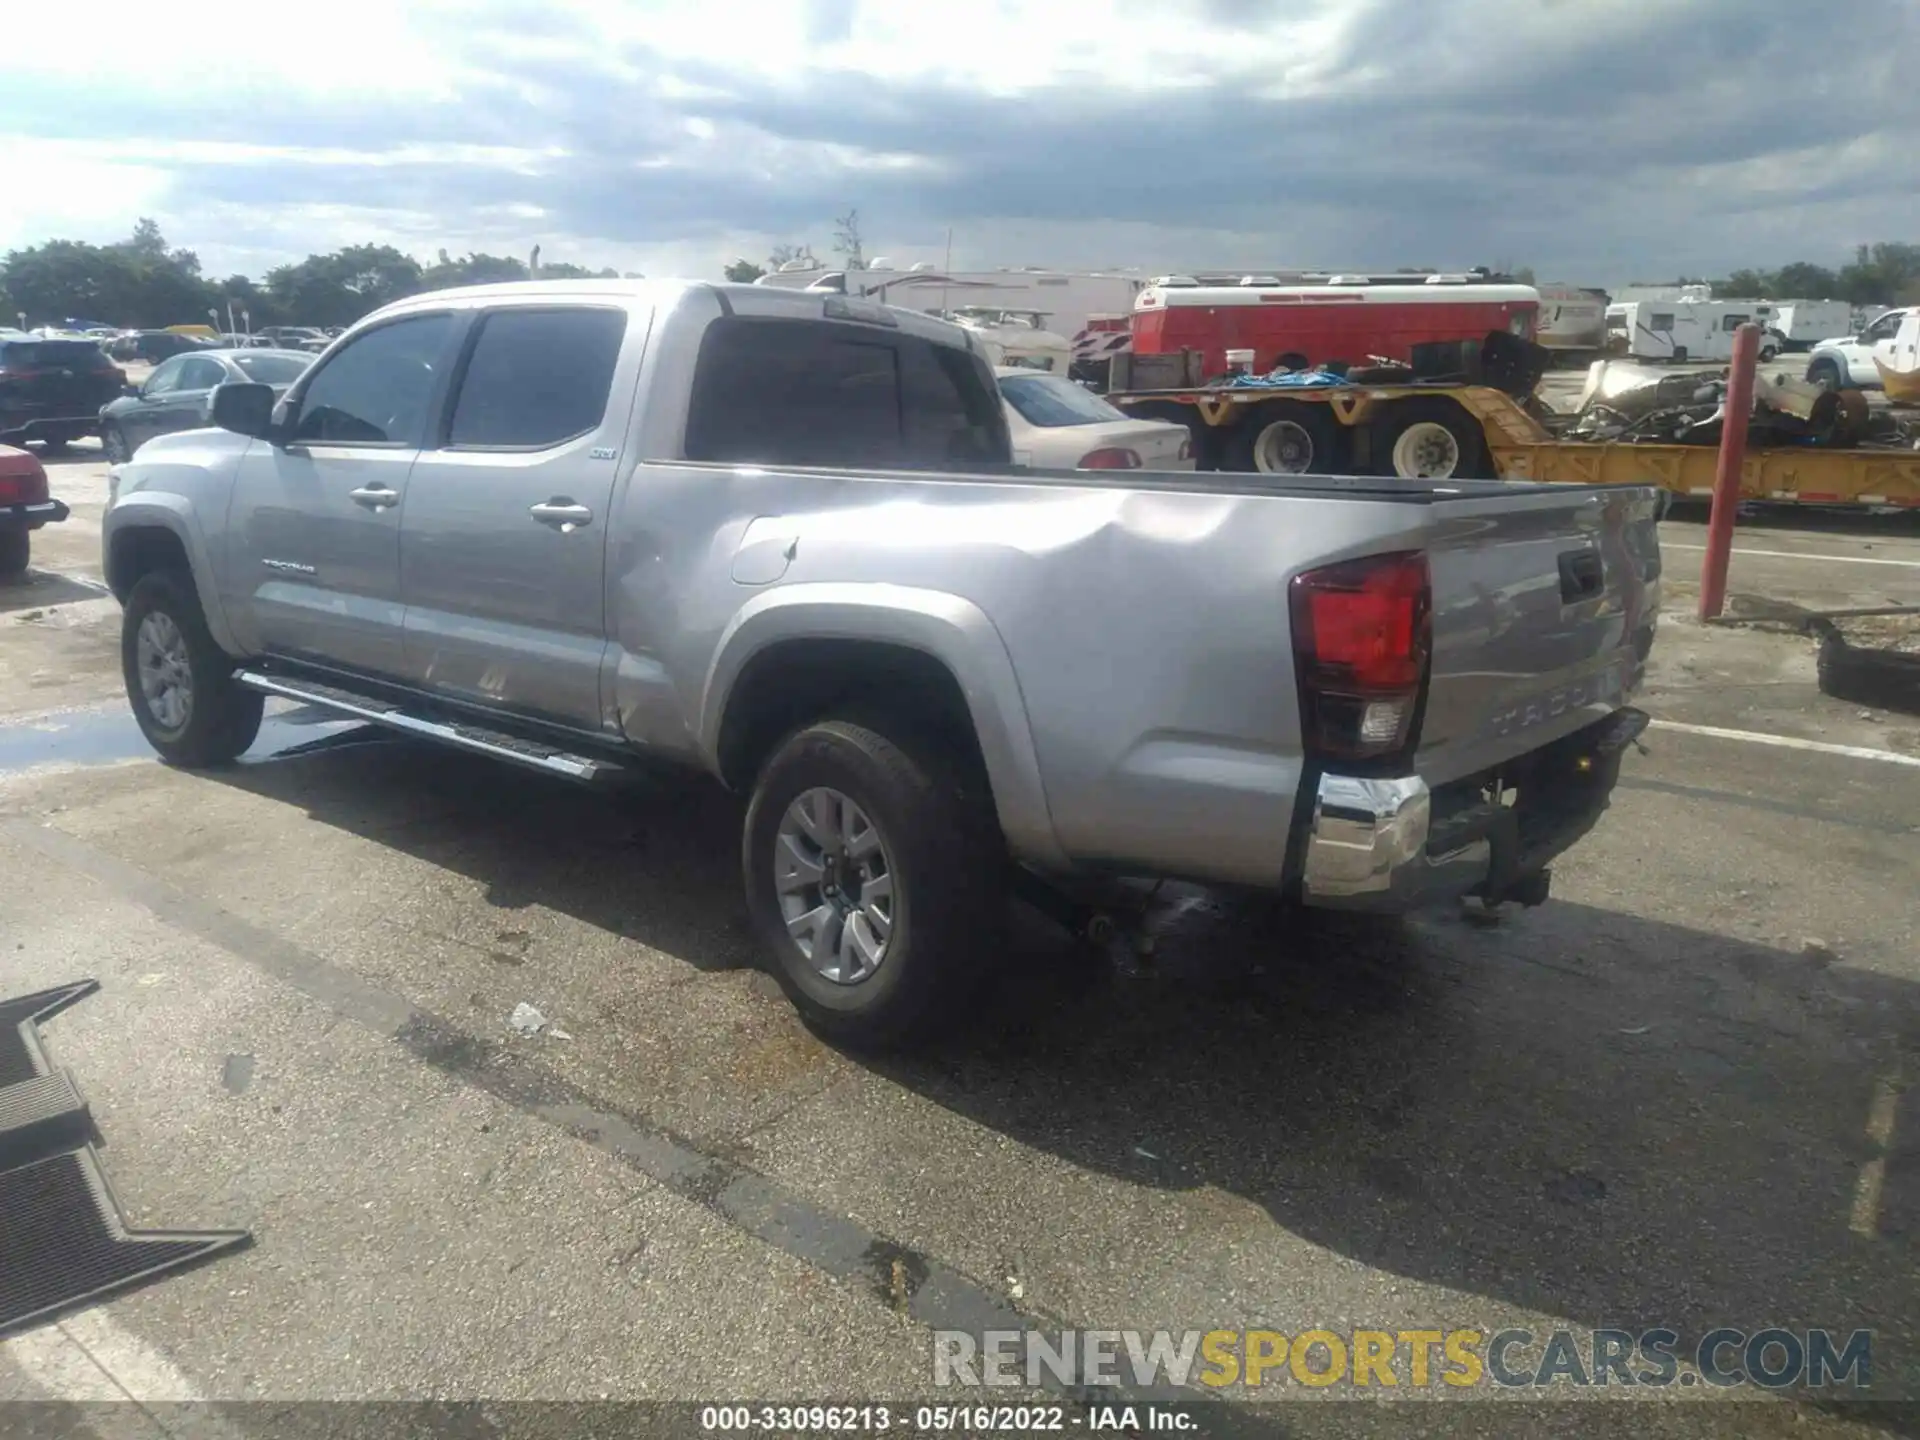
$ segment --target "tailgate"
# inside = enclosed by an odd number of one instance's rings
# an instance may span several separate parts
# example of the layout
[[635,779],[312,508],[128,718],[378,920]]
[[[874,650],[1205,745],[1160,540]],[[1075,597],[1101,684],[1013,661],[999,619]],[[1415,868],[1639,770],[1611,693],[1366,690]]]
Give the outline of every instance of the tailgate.
[[1616,710],[1640,686],[1659,608],[1658,490],[1645,486],[1573,487],[1438,502],[1428,551],[1433,591],[1433,657],[1416,767],[1431,786],[1466,777],[1544,745]]

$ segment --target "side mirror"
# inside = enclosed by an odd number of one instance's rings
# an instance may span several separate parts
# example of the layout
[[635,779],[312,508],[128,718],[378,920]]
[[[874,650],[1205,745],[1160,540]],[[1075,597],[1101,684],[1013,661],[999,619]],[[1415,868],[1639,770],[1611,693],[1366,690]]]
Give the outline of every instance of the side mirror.
[[270,386],[258,383],[226,382],[216,387],[212,393],[211,416],[213,424],[223,429],[255,439],[271,438],[272,420],[276,397]]

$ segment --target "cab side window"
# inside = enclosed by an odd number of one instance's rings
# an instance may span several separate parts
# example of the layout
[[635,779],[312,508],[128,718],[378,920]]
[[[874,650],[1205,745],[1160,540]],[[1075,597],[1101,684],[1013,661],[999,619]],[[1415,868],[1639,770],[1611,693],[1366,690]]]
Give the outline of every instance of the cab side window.
[[462,376],[447,441],[455,448],[545,449],[591,433],[601,426],[628,319],[623,309],[577,307],[561,309],[512,309],[489,313],[483,320]]
[[439,376],[445,364],[453,317],[445,313],[405,318],[366,332],[334,355],[304,388],[293,441],[317,444],[355,444],[420,445]]
[[684,450],[689,460],[729,463],[939,470],[1008,462],[1010,447],[1004,412],[987,370],[967,351],[871,326],[802,320],[732,317],[715,321],[705,332],[695,372]]

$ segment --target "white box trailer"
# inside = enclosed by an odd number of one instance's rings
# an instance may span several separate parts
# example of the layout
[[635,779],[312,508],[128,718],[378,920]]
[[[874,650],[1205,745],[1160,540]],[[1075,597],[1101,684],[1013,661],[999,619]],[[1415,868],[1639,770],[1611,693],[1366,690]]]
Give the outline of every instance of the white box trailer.
[[1776,318],[1774,328],[1789,351],[1806,351],[1822,340],[1844,338],[1853,332],[1853,308],[1847,301],[1794,299],[1773,301]]
[[1609,348],[1638,359],[1707,362],[1731,360],[1734,335],[1743,324],[1754,323],[1762,326],[1761,357],[1768,360],[1787,347],[1776,329],[1776,308],[1770,301],[1715,301],[1703,295],[1670,300],[1634,301],[1607,307]]
[[1543,284],[1536,287],[1541,295],[1534,340],[1548,349],[1575,355],[1598,353],[1603,347],[1606,334],[1607,297],[1605,291],[1562,284]]

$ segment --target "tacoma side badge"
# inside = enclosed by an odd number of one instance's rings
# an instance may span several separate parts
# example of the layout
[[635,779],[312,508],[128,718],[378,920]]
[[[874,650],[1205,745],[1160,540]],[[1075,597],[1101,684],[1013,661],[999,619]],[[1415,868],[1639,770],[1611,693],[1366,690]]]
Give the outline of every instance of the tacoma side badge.
[[593,460],[612,460],[616,458],[617,451],[613,448],[596,447],[589,451],[589,458]]

